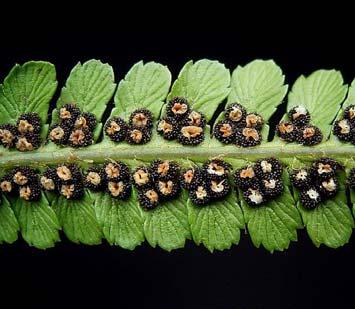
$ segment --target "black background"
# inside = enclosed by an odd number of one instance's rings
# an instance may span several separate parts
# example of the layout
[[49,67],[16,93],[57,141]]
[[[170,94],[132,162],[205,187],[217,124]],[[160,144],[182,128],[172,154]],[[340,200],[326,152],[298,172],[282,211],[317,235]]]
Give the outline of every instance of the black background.
[[[198,247],[189,241],[185,248],[170,253],[144,245],[131,252],[105,244],[94,247],[73,244],[65,239],[53,249],[42,251],[30,248],[21,240],[12,245],[1,245],[0,250],[0,306],[9,300],[13,304],[23,301],[27,308],[62,306],[68,308],[73,306],[82,307],[96,303],[101,307],[111,305],[122,308],[336,308],[352,307],[352,300],[355,256],[353,238],[345,247],[334,250],[323,247],[318,249],[313,246],[305,231],[299,231],[299,242],[293,244],[284,252],[271,254],[262,249],[255,249],[247,235],[242,235],[240,244],[229,250],[212,254],[202,247]],[[223,62],[231,70],[256,58],[274,59],[285,72],[287,83],[292,84],[299,74],[308,74],[319,68],[335,68],[342,71],[345,80],[348,84],[355,75],[354,49],[348,36],[343,32],[324,32],[310,28],[303,32],[293,31],[288,33],[262,28],[256,33],[243,34],[236,31],[189,31],[183,32],[165,31],[73,31],[33,30],[24,28],[17,35],[3,33],[0,48],[0,75],[1,81],[14,64],[32,60],[48,60],[56,65],[60,89],[74,64],[93,58],[110,63],[114,68],[117,80],[123,77],[133,64],[142,59],[146,61],[153,60],[168,65],[175,79],[183,64],[190,59],[211,58]]]

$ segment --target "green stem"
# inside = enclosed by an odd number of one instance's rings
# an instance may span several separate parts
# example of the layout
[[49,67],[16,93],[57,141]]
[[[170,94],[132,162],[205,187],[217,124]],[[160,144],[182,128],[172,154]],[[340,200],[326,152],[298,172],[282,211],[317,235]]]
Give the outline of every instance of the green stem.
[[100,163],[109,158],[115,160],[136,159],[140,160],[169,159],[188,159],[201,161],[213,157],[221,156],[228,158],[254,160],[261,158],[272,156],[281,159],[285,159],[299,157],[306,159],[308,158],[313,159],[324,156],[331,157],[344,161],[351,160],[355,157],[355,147],[352,145],[337,145],[325,143],[317,147],[306,147],[299,145],[286,145],[271,142],[254,148],[240,148],[233,146],[224,146],[214,143],[208,146],[194,147],[185,147],[167,144],[152,146],[135,146],[104,144],[99,144],[88,148],[75,150],[70,148],[54,149],[44,149],[26,153],[14,152],[4,152],[0,153],[0,168],[9,168],[16,165],[20,165],[41,166],[49,164],[55,164],[68,161],[82,161]]

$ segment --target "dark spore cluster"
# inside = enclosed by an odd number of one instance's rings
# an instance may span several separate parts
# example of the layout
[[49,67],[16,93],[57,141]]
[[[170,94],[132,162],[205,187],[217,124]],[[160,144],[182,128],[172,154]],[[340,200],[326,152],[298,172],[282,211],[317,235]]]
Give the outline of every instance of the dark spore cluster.
[[31,151],[38,148],[41,143],[40,132],[41,134],[41,119],[37,113],[29,112],[30,113],[25,113],[19,116],[16,125],[8,124],[4,124],[0,125],[0,144],[6,148],[15,148],[20,151]]
[[42,174],[40,178],[40,183],[43,190],[55,192],[63,196],[68,200],[79,199],[83,197],[84,193],[84,187],[83,176],[79,167],[75,164],[61,164],[54,167],[48,167]]
[[245,201],[250,207],[258,207],[275,198],[282,194],[284,188],[282,180],[282,176],[283,168],[281,163],[276,158],[266,158],[258,160],[255,164],[251,164],[238,170],[234,174],[234,180],[236,187],[241,190]]
[[176,97],[169,101],[166,107],[165,116],[158,121],[157,126],[157,131],[165,140],[177,140],[180,144],[194,146],[200,144],[204,139],[204,129],[206,125],[206,120],[204,115],[198,111],[192,110],[186,98]]
[[309,111],[305,107],[301,106],[294,106],[288,113],[289,120],[285,121],[280,121],[276,128],[276,133],[280,138],[282,140],[286,142],[295,142],[305,146],[313,146],[318,144],[323,140],[323,135],[319,128],[315,126],[310,124],[311,117]]
[[295,169],[290,174],[290,179],[293,186],[300,190],[300,201],[304,208],[309,209],[315,209],[320,203],[329,199],[336,195],[339,189],[339,183],[335,172],[342,167],[337,162],[329,158],[322,158],[313,162],[310,168]]
[[333,132],[338,138],[340,140],[344,142],[351,142],[354,146],[355,144],[355,105],[350,105],[344,110],[343,117],[334,123]]
[[125,141],[130,144],[135,145],[144,144],[148,143],[151,139],[152,135],[153,119],[153,114],[149,110],[141,108],[143,109],[138,109],[132,112],[129,118],[129,122],[127,124],[121,117],[115,116],[108,120],[104,127],[104,132],[112,141],[116,142],[120,142]]
[[92,166],[83,172],[76,164],[62,164],[52,167],[47,167],[40,175],[34,170],[28,167],[17,167],[6,173],[0,180],[0,192],[4,193],[11,196],[19,196],[25,200],[30,201],[35,201],[40,198],[41,190],[48,191],[61,195],[70,200],[79,199],[83,197],[85,188],[95,192],[107,192],[111,197],[123,200],[128,198],[131,194],[132,182],[129,167],[125,164],[121,162],[108,161],[103,165]]
[[106,192],[112,197],[117,199],[124,200],[128,199],[131,195],[131,190],[132,184],[131,180],[129,167],[125,163],[118,161],[108,161],[102,165],[93,166],[87,169],[83,174],[83,178],[84,186],[90,190],[96,192]]
[[206,162],[200,167],[195,166],[184,170],[181,176],[181,186],[189,191],[189,197],[193,204],[199,206],[203,206],[208,204],[211,202],[221,200],[230,192],[229,174],[231,168],[229,164],[219,159],[214,159]]
[[103,167],[103,174],[104,176],[103,181],[103,185],[110,196],[119,199],[124,200],[130,197],[131,193],[131,180],[129,167],[125,163],[118,161],[120,162],[107,162]]
[[38,175],[35,170],[31,168],[26,166],[18,167],[11,170],[4,175],[0,180],[0,188],[2,192],[10,196],[19,197],[27,201],[39,201],[41,194],[41,189]]
[[140,206],[145,210],[150,210],[156,208],[160,202],[173,199],[177,197],[181,191],[180,178],[180,167],[176,162],[167,160],[155,160],[148,166],[138,166],[134,171],[132,175],[133,183],[138,191],[138,198]]
[[99,192],[103,190],[104,190],[106,182],[105,174],[104,169],[100,166],[93,166],[89,168],[83,173],[83,178],[84,186],[90,190],[95,192]]
[[50,127],[49,132],[48,139],[54,143],[58,145],[66,145],[75,148],[90,146],[93,142],[93,135],[97,122],[96,117],[94,114],[87,112],[82,112],[79,107],[71,103],[63,105],[59,110],[58,113],[59,122],[54,124]]
[[249,147],[256,146],[260,144],[262,139],[261,130],[263,126],[264,122],[262,116],[254,112],[248,113],[245,108],[241,105],[237,103],[233,103],[228,105],[224,113],[224,119],[218,122],[215,126],[213,132],[214,136],[221,142],[225,144],[234,144],[241,147]]

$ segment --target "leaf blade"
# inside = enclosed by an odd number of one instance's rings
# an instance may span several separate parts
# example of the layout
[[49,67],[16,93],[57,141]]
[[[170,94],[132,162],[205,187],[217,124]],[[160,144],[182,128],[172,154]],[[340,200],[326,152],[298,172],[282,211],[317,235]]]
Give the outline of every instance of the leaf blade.
[[143,223],[143,219],[138,205],[134,195],[128,201],[121,201],[111,197],[107,194],[103,193],[99,193],[95,195],[95,201],[94,205],[98,221],[102,228],[104,237],[112,245],[117,245],[125,249],[133,250],[144,242]]
[[56,106],[58,110],[63,105],[67,103],[74,103],[84,112],[90,112],[96,115],[97,121],[100,122],[103,114],[109,101],[112,97],[116,87],[114,80],[114,73],[112,68],[109,64],[105,64],[98,60],[93,59],[81,64],[80,62],[72,69],[64,87],[63,87]]
[[344,99],[347,91],[347,85],[342,84],[344,83],[341,73],[335,70],[317,70],[307,77],[302,75],[297,79],[288,95],[288,99],[287,110],[290,110],[293,106],[301,105],[307,108],[311,115],[311,122],[316,126],[320,128],[326,138],[329,135],[332,123],[335,118],[340,106]]
[[127,119],[130,113],[139,108],[148,108],[153,114],[155,119],[158,119],[161,108],[170,88],[171,80],[171,74],[168,68],[158,63],[152,62],[144,63],[141,60],[132,67],[123,80],[121,80],[117,88],[114,98],[115,106],[115,110],[113,110],[112,115],[119,115]]
[[39,202],[29,202],[19,198],[13,200],[12,204],[14,212],[17,218],[22,236],[29,245],[41,249],[53,248],[56,242],[60,241],[59,234],[60,227],[55,212],[53,211],[43,193]]
[[257,112],[261,114],[266,122],[268,121],[271,116],[275,111],[277,106],[281,104],[287,92],[288,86],[284,84],[285,78],[279,66],[272,60],[254,60],[243,67],[239,66],[232,72],[231,87],[231,91],[228,97],[228,104],[236,102],[242,105],[250,112]]
[[93,201],[89,195],[86,192],[82,200],[67,200],[65,197],[61,196],[52,201],[52,206],[57,216],[65,234],[69,240],[75,243],[81,243],[89,245],[101,244],[102,232],[96,217],[93,205]]
[[302,207],[299,202],[297,206],[301,214],[309,236],[314,244],[318,247],[323,244],[331,248],[337,248],[346,244],[349,240],[351,236],[354,223],[349,207],[347,206],[345,193],[341,190],[336,197],[336,202],[334,199],[328,200],[324,202],[314,210],[307,210]]
[[240,239],[240,229],[244,227],[244,220],[242,211],[238,204],[234,193],[230,193],[225,201],[214,202],[213,204],[202,207],[196,207],[189,199],[187,203],[188,207],[189,222],[191,229],[191,233],[196,244],[203,244],[211,253],[215,250],[222,250],[229,249],[234,244],[238,244]]
[[226,98],[230,91],[230,76],[229,71],[221,62],[203,59],[194,63],[190,61],[186,63],[180,72],[178,78],[174,83],[168,96],[168,100],[178,96],[186,98],[190,103],[191,107],[203,113],[208,121],[210,120],[221,102]]
[[0,87],[0,123],[16,123],[17,119],[22,113],[33,112],[38,113],[42,121],[42,124],[46,124],[49,105],[51,98],[52,98],[57,87],[56,74],[54,65],[50,63],[41,61],[32,61],[24,63],[23,65],[15,65],[11,70]]
[[144,213],[144,232],[146,239],[151,246],[154,247],[158,246],[165,250],[169,251],[184,247],[186,239],[190,239],[191,235],[188,221],[186,205],[185,202],[187,197],[185,192],[177,199],[163,203],[153,210]]
[[300,215],[296,207],[292,196],[287,185],[285,188],[283,194],[275,199],[258,208],[252,208],[246,204],[243,198],[241,199],[241,203],[249,233],[253,243],[258,249],[261,245],[270,252],[276,251],[282,251],[288,248],[290,243],[297,240],[297,229],[302,227],[302,223]]
[[16,241],[18,237],[19,227],[19,225],[16,218],[14,213],[10,206],[10,204],[4,197],[0,198],[0,244],[4,243],[8,243],[10,244]]

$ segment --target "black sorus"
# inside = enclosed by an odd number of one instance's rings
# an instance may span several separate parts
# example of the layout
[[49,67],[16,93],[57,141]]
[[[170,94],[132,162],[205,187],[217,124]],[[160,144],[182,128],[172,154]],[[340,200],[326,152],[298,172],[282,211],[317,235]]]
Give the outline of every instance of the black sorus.
[[183,145],[187,145],[194,146],[200,144],[204,139],[204,135],[203,128],[198,126],[182,126],[179,130],[177,136],[178,142]]
[[24,186],[19,187],[19,197],[27,201],[37,201],[40,199],[41,193],[40,185],[39,185],[38,181]]
[[274,198],[280,195],[283,191],[284,187],[282,181],[282,179],[278,178],[270,178],[268,179],[262,179],[260,182],[260,188],[264,195],[268,198]]
[[134,111],[133,111],[129,119],[129,125],[132,127],[140,128],[142,129],[151,128],[153,124],[153,116],[152,114],[149,110],[145,109],[138,109]]
[[246,147],[251,147],[256,146],[260,144],[262,139],[261,135],[259,131],[253,128],[241,128],[236,130],[236,144],[237,146]]
[[308,111],[305,107],[301,106],[295,106],[289,111],[288,115],[292,123],[299,127],[304,126],[309,124],[310,120],[310,115]]
[[124,163],[119,161],[117,162],[106,162],[104,166],[103,167],[104,175],[106,180],[109,181],[127,180],[130,178],[130,174],[129,167]]
[[334,196],[335,196],[338,191],[339,187],[339,183],[337,179],[335,177],[331,177],[331,178],[319,181],[319,188],[322,195],[326,198],[330,198]]
[[176,162],[167,160],[156,160],[152,162],[151,167],[153,178],[156,180],[176,180],[180,178],[180,168],[178,164]]
[[87,129],[91,131],[92,131],[95,129],[97,122],[96,117],[93,113],[87,112],[83,112],[77,117],[74,123],[74,128],[77,129]]
[[107,190],[110,195],[115,198],[122,199],[122,200],[126,199],[130,196],[131,192],[131,184],[129,179],[126,180],[110,181],[109,181],[107,185]]
[[71,128],[67,126],[64,124],[53,124],[49,129],[49,134],[48,136],[50,140],[54,143],[58,145],[64,145],[66,144],[71,133]]
[[218,159],[207,160],[203,165],[203,170],[209,178],[215,179],[218,178],[224,178],[228,176],[230,168],[231,168],[230,164],[222,160]]
[[318,160],[317,160],[312,164],[311,171],[311,175],[316,179],[318,179],[325,180],[335,176],[335,172],[340,168],[339,164],[334,160],[329,158],[322,158]]
[[18,167],[12,170],[13,176],[13,182],[18,185],[21,186],[25,185],[38,181],[38,177],[35,171],[28,167],[24,166],[22,167]]
[[230,120],[222,120],[217,123],[214,128],[213,133],[216,138],[221,142],[225,144],[230,144],[235,142],[236,134],[236,130],[237,128],[235,124]]
[[351,141],[353,138],[353,132],[354,130],[350,120],[346,119],[342,119],[335,122],[333,129],[333,132],[340,140],[345,141]]
[[248,113],[245,118],[245,127],[249,128],[253,128],[257,130],[260,130],[262,127],[264,121],[263,120],[262,116],[256,113]]
[[251,187],[243,191],[243,195],[244,199],[249,206],[253,207],[257,207],[261,205],[267,201],[266,197],[258,187]]
[[225,179],[211,179],[206,181],[210,195],[211,198],[214,199],[221,199],[227,195],[230,191],[230,186],[228,180],[228,178],[223,178]]
[[171,199],[175,197],[179,194],[181,188],[178,180],[158,180],[156,183],[156,188],[159,195],[163,200]]
[[41,129],[41,120],[38,114],[33,112],[21,114],[17,121],[17,129],[20,134],[31,133],[39,134]]
[[75,122],[75,121],[80,114],[81,113],[79,108],[74,104],[69,103],[64,105],[59,109],[59,119],[62,121],[60,122],[69,126],[73,126]]
[[176,138],[179,130],[179,126],[176,120],[172,117],[165,117],[160,120],[159,121],[157,125],[157,132],[161,135],[162,135],[164,139],[169,140],[177,139]]
[[41,144],[41,140],[39,135],[35,133],[26,133],[26,134],[19,136],[17,136],[16,141],[16,148],[17,150],[25,152],[26,151],[31,151],[35,149],[39,148],[40,144]]
[[56,167],[56,173],[60,184],[65,183],[72,181],[76,183],[82,183],[82,177],[81,172],[78,166],[74,164],[61,164]]
[[355,189],[355,168],[352,168],[349,174],[347,181],[348,184],[351,189]]
[[282,121],[277,125],[276,129],[276,133],[280,138],[281,139],[288,142],[292,142],[296,141],[299,131],[297,127],[291,122],[283,121]]
[[196,187],[189,191],[189,197],[193,204],[200,206],[208,204],[210,202],[211,198],[208,187],[206,184],[206,183],[203,182],[199,184]]
[[4,175],[0,180],[0,187],[1,191],[12,196],[13,196],[17,195],[18,191],[18,185],[14,183],[13,178],[13,171],[10,171]]
[[83,197],[84,193],[84,188],[82,183],[74,181],[69,181],[65,183],[60,185],[59,190],[60,194],[64,196],[67,199],[79,199]]
[[282,165],[278,159],[274,158],[267,158],[265,159],[261,159],[256,162],[254,168],[256,175],[262,179],[271,177],[276,178],[280,178],[282,174]]
[[315,126],[311,125],[308,125],[301,128],[297,137],[297,142],[305,146],[313,146],[318,144],[321,143],[322,139],[323,139],[323,135],[319,128]]
[[166,107],[166,115],[174,118],[178,120],[185,118],[188,114],[190,110],[190,107],[188,101],[184,98],[180,97],[176,97],[171,100],[168,103]]
[[302,169],[297,169],[292,171],[290,175],[291,182],[296,188],[300,189],[304,189],[308,187],[312,184],[312,179],[311,174],[309,170],[304,168],[300,168]]
[[159,195],[157,191],[153,188],[146,188],[148,189],[139,190],[138,195],[138,200],[141,207],[146,210],[150,210],[155,208],[158,206],[159,200]]
[[181,181],[182,187],[188,190],[191,190],[197,187],[198,184],[203,182],[205,177],[205,175],[202,169],[197,167],[190,167],[192,168],[185,169],[182,173],[181,177]]
[[204,115],[198,111],[192,110],[192,112],[191,110],[183,121],[185,125],[190,126],[197,126],[203,128],[206,126],[206,120]]
[[40,178],[40,182],[42,187],[44,190],[53,191],[57,189],[59,185],[59,177],[57,174],[56,168],[50,167],[48,167],[42,174]]
[[3,124],[1,125],[0,126],[0,145],[2,145],[6,148],[11,148],[15,146],[16,137],[17,133],[17,127],[11,124]]
[[226,119],[229,120],[238,125],[244,125],[244,121],[246,114],[246,109],[241,105],[237,103],[233,103],[229,105],[228,105],[224,113]]
[[247,166],[238,170],[234,173],[234,181],[236,186],[241,189],[244,190],[253,186],[257,184],[258,180],[255,172],[253,167],[251,166]]
[[114,117],[107,121],[104,128],[105,133],[112,141],[116,142],[120,142],[125,140],[127,135],[128,127],[128,126],[122,118],[118,117]]
[[89,189],[93,191],[98,191],[102,190],[105,184],[105,173],[102,167],[100,166],[95,166],[88,168],[84,174],[83,180],[84,182],[84,186]]
[[141,144],[145,144],[150,141],[152,136],[152,132],[151,128],[150,128],[129,127],[128,128],[126,137],[126,141],[130,144],[136,145]]
[[153,180],[152,169],[151,171],[150,167],[144,166],[140,166],[136,168],[132,175],[133,183],[137,189],[143,188],[150,187],[153,185]]
[[93,132],[86,128],[82,128],[80,129],[74,129],[70,134],[68,140],[68,145],[74,148],[90,146],[93,142]]
[[354,124],[355,124],[355,105],[351,105],[347,107],[344,111],[344,118],[350,120],[351,123]]
[[317,207],[318,205],[322,200],[322,195],[319,189],[316,188],[311,186],[301,191],[300,197],[300,201],[304,208],[305,207],[307,209],[313,209]]

